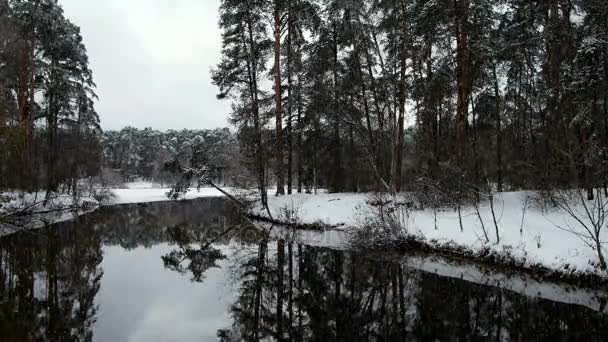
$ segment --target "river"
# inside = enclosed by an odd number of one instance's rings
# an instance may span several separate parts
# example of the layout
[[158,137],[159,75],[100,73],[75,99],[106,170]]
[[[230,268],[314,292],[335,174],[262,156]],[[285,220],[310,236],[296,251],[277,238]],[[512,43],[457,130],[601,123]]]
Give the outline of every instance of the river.
[[[265,340],[368,341],[549,340],[608,341],[608,318],[605,292],[537,281],[527,276],[495,273],[476,266],[449,262],[438,258],[361,252],[350,248],[337,233],[293,233],[283,228],[254,226],[235,214],[231,204],[222,199],[209,198],[180,202],[165,202],[105,207],[93,213],[39,230],[19,233],[0,239],[0,341],[214,341]],[[270,228],[270,239],[262,231]]]

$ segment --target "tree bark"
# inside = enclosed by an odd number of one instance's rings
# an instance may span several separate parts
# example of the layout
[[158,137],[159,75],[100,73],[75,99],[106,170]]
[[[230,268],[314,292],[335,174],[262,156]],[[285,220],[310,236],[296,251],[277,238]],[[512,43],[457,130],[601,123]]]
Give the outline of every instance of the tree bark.
[[265,207],[270,216],[270,211],[268,207],[266,184],[266,176],[264,158],[264,152],[262,144],[262,130],[260,120],[258,95],[257,72],[257,65],[255,60],[257,53],[254,43],[252,21],[249,5],[247,1],[247,25],[248,37],[244,39],[246,47],[248,51],[247,67],[248,71],[250,99],[251,103],[254,125],[255,135],[254,139],[256,147],[256,157],[255,155],[257,173],[258,189],[263,207]]
[[293,121],[293,76],[292,74],[293,70],[292,66],[293,60],[292,34],[293,34],[292,2],[290,0],[288,7],[288,16],[287,45],[287,60],[288,94],[287,132],[287,148],[288,152],[287,175],[287,193],[292,195],[293,179]]
[[275,0],[274,5],[274,73],[275,102],[276,130],[276,143],[275,150],[277,185],[277,195],[284,195],[285,192],[284,187],[284,145],[282,109],[282,96],[281,63],[281,17],[279,1]]
[[456,126],[456,143],[457,155],[459,166],[463,166],[464,159],[465,139],[465,123],[468,106],[468,96],[467,92],[468,84],[468,42],[469,40],[467,26],[469,0],[455,0],[455,11],[456,33],[457,42],[456,61],[457,103]]
[[396,142],[394,154],[395,164],[393,182],[395,192],[400,192],[402,184],[402,165],[404,142],[404,125],[406,94],[406,73],[405,40],[405,24],[403,24],[403,32],[401,53],[399,89],[399,104],[396,135]]
[[333,152],[333,167],[332,174],[333,172],[332,189],[333,192],[341,192],[343,189],[342,160],[342,150],[340,132],[340,105],[338,85],[338,31],[337,24],[334,20],[332,24],[333,36],[333,64],[332,68],[334,97],[333,102],[334,119],[333,128],[333,142],[332,146]]
[[503,185],[502,146],[502,127],[501,112],[502,108],[497,75],[496,70],[496,63],[494,63],[493,66],[494,90],[495,94],[496,108],[495,118],[496,124],[496,149],[497,171],[497,191],[502,193],[503,189]]

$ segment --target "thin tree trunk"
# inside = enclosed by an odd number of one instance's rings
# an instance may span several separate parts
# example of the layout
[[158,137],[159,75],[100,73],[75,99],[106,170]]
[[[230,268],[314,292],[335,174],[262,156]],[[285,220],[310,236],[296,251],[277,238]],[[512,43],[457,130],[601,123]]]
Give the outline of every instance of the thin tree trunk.
[[490,193],[489,198],[490,205],[493,221],[495,228],[495,229],[497,244],[500,244],[500,239],[499,228],[494,208],[494,195]]
[[288,20],[287,43],[287,60],[288,94],[287,141],[288,158],[287,169],[287,190],[288,194],[292,194],[293,179],[293,122],[292,124],[293,116],[293,83],[292,66],[293,60],[292,41],[293,25],[292,2],[289,2],[288,9]]
[[281,15],[279,5],[279,1],[275,0],[274,6],[274,63],[274,88],[275,92],[276,140],[275,152],[277,180],[277,195],[284,195],[285,192],[284,187],[284,144],[282,111],[282,96],[281,63]]
[[335,192],[341,192],[343,189],[342,160],[342,150],[340,132],[340,106],[338,84],[338,29],[335,20],[332,24],[333,32],[333,64],[332,68],[334,97],[333,102],[334,119],[333,136],[334,134],[332,147],[333,151],[333,167],[332,174],[333,172],[332,188],[331,190]]
[[[406,85],[406,69],[405,46],[405,41],[403,41],[400,71],[399,92],[399,114],[397,124],[395,152],[395,165],[393,182],[395,192],[400,192],[402,183],[402,163],[404,143],[404,128]],[[405,36],[401,39],[405,40]],[[405,32],[403,32],[404,36]]]
[[457,43],[456,60],[457,64],[456,68],[457,94],[458,92],[457,101],[456,130],[457,157],[459,162],[459,166],[463,167],[464,150],[465,146],[465,123],[468,106],[467,84],[468,74],[468,32],[466,28],[468,17],[468,0],[455,0],[455,14]]
[[247,6],[247,23],[248,37],[246,41],[246,45],[248,52],[247,66],[249,78],[249,87],[253,118],[254,123],[256,152],[256,162],[258,189],[262,205],[271,217],[271,214],[268,206],[267,197],[264,156],[264,152],[262,144],[262,131],[260,122],[257,79],[257,70],[255,58],[256,54],[253,36],[252,20],[249,6]]
[[502,193],[503,189],[502,150],[502,144],[501,109],[502,111],[501,101],[498,83],[498,79],[496,71],[496,65],[494,62],[493,67],[494,88],[496,104],[495,118],[496,124],[496,148],[497,170],[497,191]]
[[298,184],[297,189],[298,193],[302,193],[303,183],[304,179],[304,168],[302,148],[302,134],[303,128],[302,115],[302,109],[301,88],[302,88],[300,76],[298,76],[298,93],[297,124],[297,148],[298,158],[297,156],[298,164]]

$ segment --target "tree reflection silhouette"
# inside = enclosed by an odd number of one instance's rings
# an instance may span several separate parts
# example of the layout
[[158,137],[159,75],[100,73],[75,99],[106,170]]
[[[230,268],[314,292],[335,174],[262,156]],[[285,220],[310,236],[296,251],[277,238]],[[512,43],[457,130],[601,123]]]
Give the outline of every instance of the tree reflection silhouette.
[[257,245],[257,253],[250,254],[249,258],[240,262],[238,279],[240,286],[238,298],[230,309],[234,322],[231,327],[218,331],[218,337],[224,341],[246,340],[251,341],[272,339],[279,341],[386,341],[409,340],[416,341],[439,340],[455,341],[486,340],[544,340],[549,339],[603,341],[607,336],[608,316],[587,308],[523,296],[513,292],[494,287],[475,284],[454,278],[447,278],[409,268],[407,260],[306,246],[283,240],[274,241],[264,240]]
[[[217,262],[226,258],[219,249],[214,248],[209,244],[212,240],[206,234],[199,231],[194,231],[185,226],[179,226],[168,229],[169,241],[173,244],[177,245],[177,249],[172,250],[169,254],[162,256],[165,267],[171,270],[182,274],[191,273],[192,277],[191,280],[197,282],[202,282],[205,278],[205,272],[212,268],[218,268]],[[192,246],[197,244],[197,248]]]

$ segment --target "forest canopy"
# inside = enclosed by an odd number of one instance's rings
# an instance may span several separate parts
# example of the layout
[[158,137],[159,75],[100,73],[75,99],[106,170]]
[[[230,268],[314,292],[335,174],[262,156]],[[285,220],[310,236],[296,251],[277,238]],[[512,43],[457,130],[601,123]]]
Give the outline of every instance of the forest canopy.
[[566,188],[572,185],[588,189],[606,187],[608,131],[608,2],[604,1],[457,0],[453,1],[420,0],[247,0],[223,0],[219,11],[223,42],[222,59],[213,72],[220,99],[228,98],[233,103],[232,122],[237,126],[239,139],[250,149],[246,154],[262,190],[276,182],[280,195],[285,185],[289,194],[311,183],[334,192],[381,190],[385,191],[454,189],[461,195],[468,191]]

